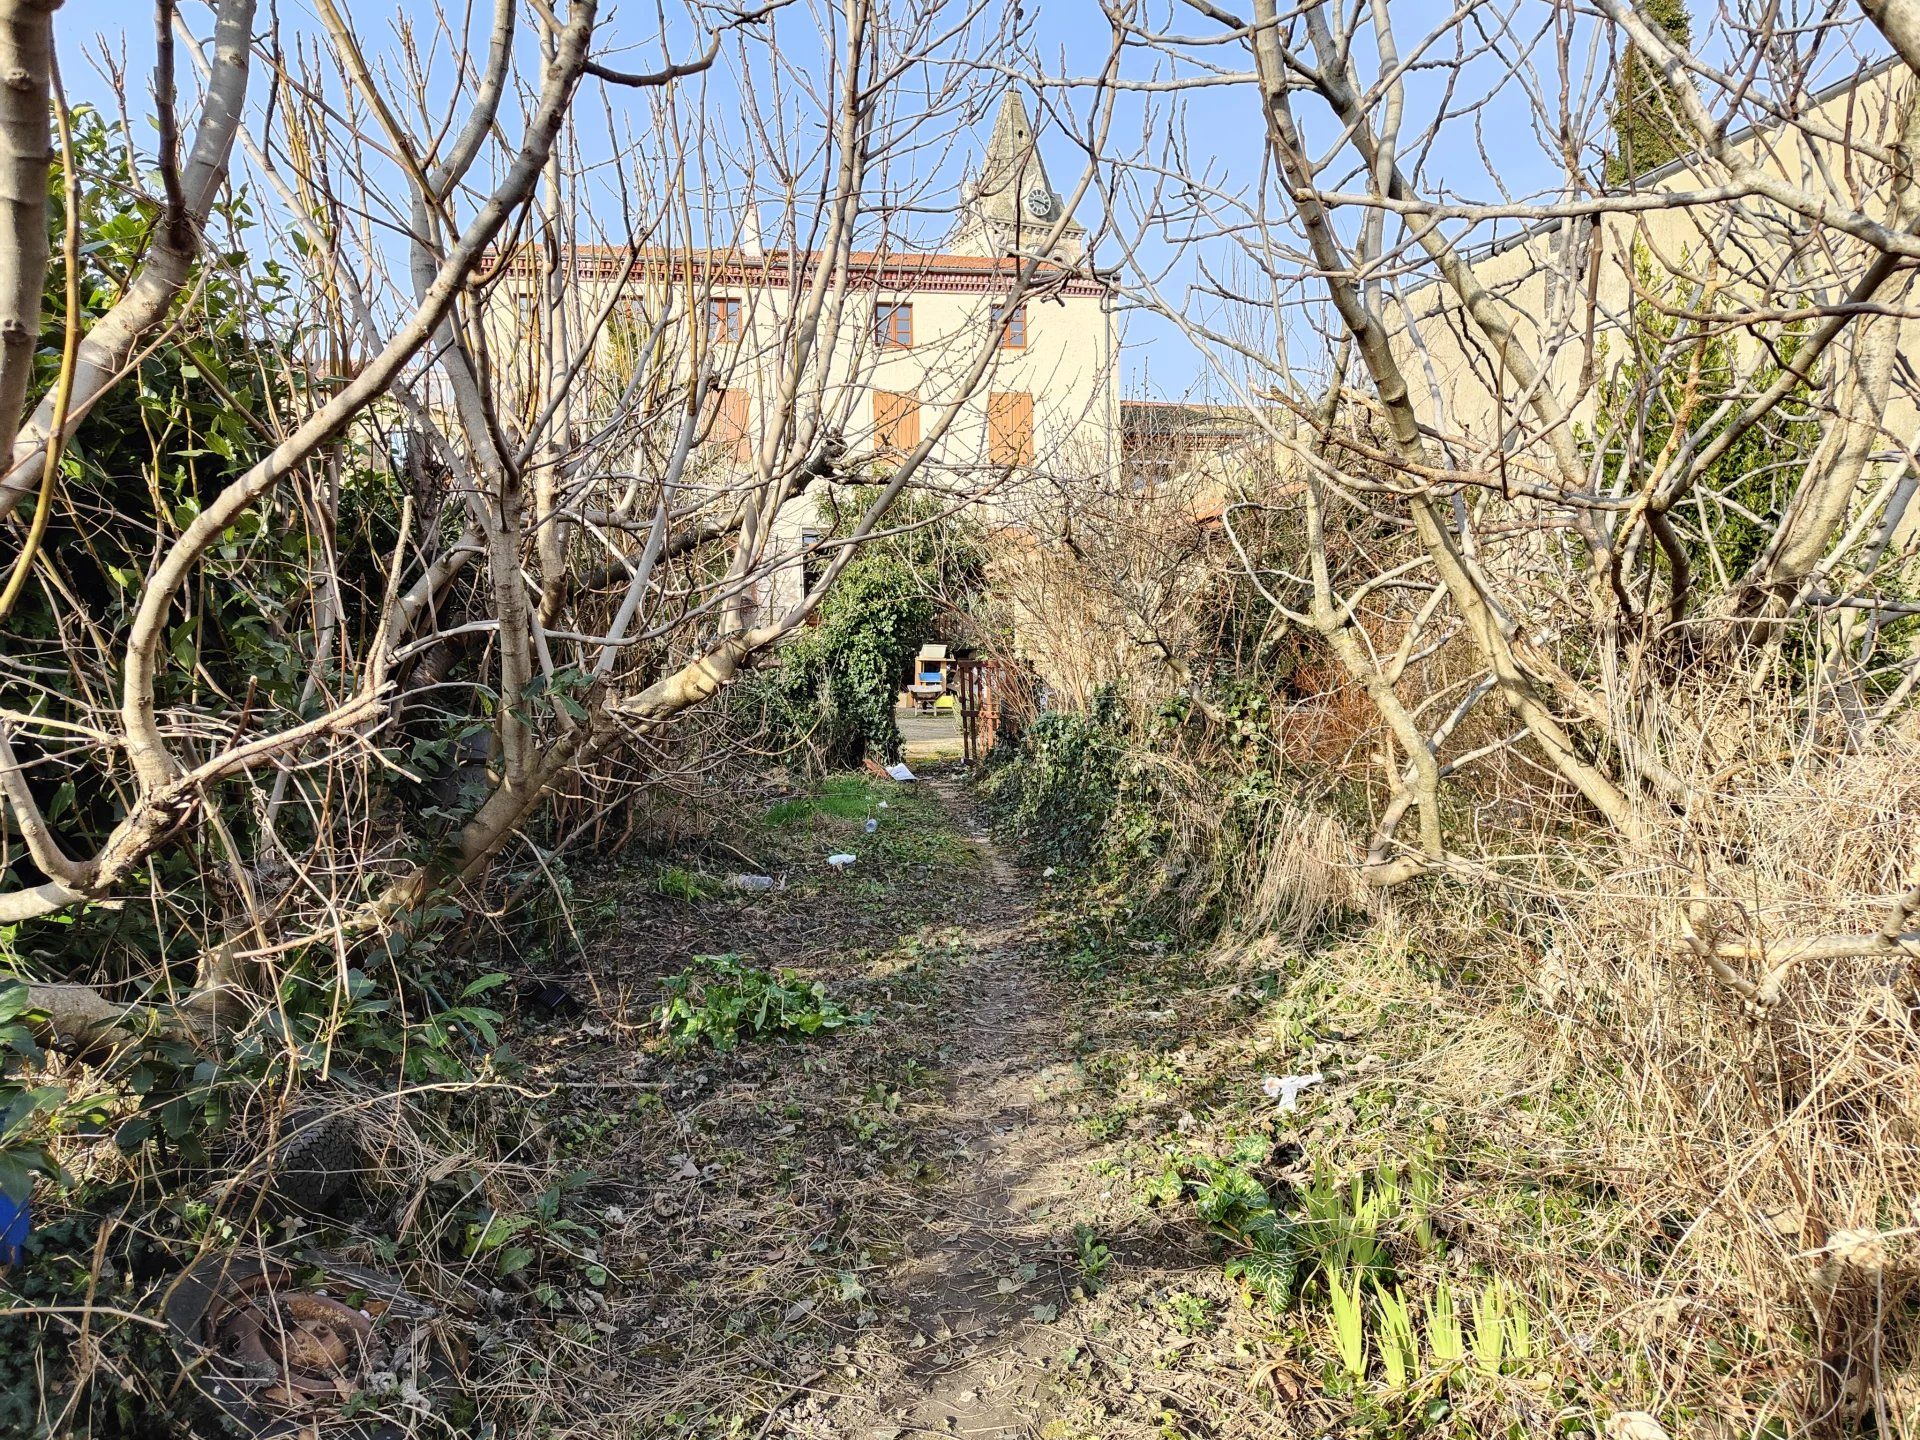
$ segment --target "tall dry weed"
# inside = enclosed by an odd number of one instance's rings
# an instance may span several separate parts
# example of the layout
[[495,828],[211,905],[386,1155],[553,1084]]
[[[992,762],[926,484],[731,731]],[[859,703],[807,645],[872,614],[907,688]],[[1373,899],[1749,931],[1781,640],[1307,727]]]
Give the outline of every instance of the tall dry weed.
[[[1914,1315],[1920,1288],[1920,994],[1913,957],[1898,950],[1779,967],[1796,942],[1813,935],[1876,935],[1920,854],[1920,750],[1901,738],[1846,752],[1813,751],[1783,722],[1749,727],[1749,762],[1727,767],[1701,742],[1687,779],[1703,797],[1692,813],[1653,812],[1646,842],[1629,850],[1597,834],[1583,840],[1538,819],[1546,810],[1501,807],[1535,819],[1532,830],[1510,827],[1446,879],[1377,907],[1376,931],[1345,982],[1379,991],[1398,973],[1405,985],[1399,1072],[1516,1167],[1592,1202],[1543,1237],[1531,1220],[1503,1240],[1496,1224],[1478,1244],[1548,1293],[1573,1366],[1590,1371],[1592,1338],[1612,1334],[1639,1351],[1638,1373],[1612,1377],[1639,1403],[1695,1414],[1698,1435],[1843,1434],[1870,1423],[1885,1435],[1920,1435],[1920,1348]],[[1715,943],[1754,942],[1755,956],[1734,966],[1755,981],[1778,969],[1778,1003],[1758,1006],[1696,956],[1688,926]],[[1420,972],[1382,959],[1411,951],[1432,959]],[[1479,775],[1485,804],[1511,800]],[[1750,740],[1769,733],[1783,740],[1777,752]]]

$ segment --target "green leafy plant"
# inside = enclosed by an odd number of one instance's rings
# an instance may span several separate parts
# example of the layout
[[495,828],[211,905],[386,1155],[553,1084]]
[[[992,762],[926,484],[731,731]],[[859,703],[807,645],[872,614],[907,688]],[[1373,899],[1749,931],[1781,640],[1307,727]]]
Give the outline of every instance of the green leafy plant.
[[1270,1228],[1251,1234],[1246,1252],[1229,1260],[1225,1268],[1228,1275],[1242,1282],[1250,1294],[1258,1296],[1275,1310],[1282,1309],[1291,1302],[1297,1290],[1301,1265],[1296,1231],[1291,1225],[1276,1224]]
[[573,1172],[544,1189],[528,1212],[483,1211],[465,1225],[461,1248],[462,1256],[489,1265],[496,1277],[504,1279],[548,1262],[579,1266],[587,1283],[597,1286],[606,1283],[607,1273],[597,1256],[598,1231],[562,1214],[566,1192],[584,1187],[591,1178],[584,1172]]
[[1073,1234],[1076,1262],[1086,1285],[1092,1289],[1111,1265],[1112,1256],[1110,1248],[1099,1240],[1094,1228],[1084,1223],[1075,1223]]
[[748,965],[739,954],[697,956],[690,968],[664,981],[666,999],[654,1012],[661,1030],[681,1045],[704,1041],[718,1051],[730,1050],[741,1038],[808,1036],[850,1025],[869,1024],[873,1012],[850,1012],[828,996],[824,982],[803,980],[793,969],[765,970]]
[[[62,1173],[48,1142],[55,1136],[81,1128],[97,1134],[110,1122],[115,1107],[107,1093],[73,1095],[65,1084],[36,1083],[44,1076],[45,1057],[34,1037],[34,1025],[45,1016],[32,1006],[29,987],[23,981],[0,979],[0,1195],[18,1202],[26,1197],[36,1176],[57,1179]],[[183,1129],[191,1115],[190,1106],[178,1105],[168,1115]],[[136,1065],[130,1078],[136,1090],[150,1079]],[[0,933],[0,946],[8,938]]]
[[1530,1318],[1523,1299],[1510,1283],[1503,1278],[1497,1277],[1487,1283],[1471,1305],[1471,1349],[1476,1366],[1487,1376],[1498,1375],[1506,1365],[1522,1365],[1532,1357],[1533,1343]]
[[[89,1309],[98,1318],[110,1311],[138,1312],[157,1305],[157,1291],[147,1275],[171,1276],[193,1252],[181,1251],[175,1213],[160,1212],[157,1223],[135,1227],[83,1211],[37,1218],[25,1265],[8,1269],[0,1279],[0,1436],[46,1435],[143,1440],[148,1437],[221,1434],[225,1427],[201,1406],[198,1387],[189,1384],[162,1398],[137,1382],[144,1378],[165,1379],[179,1375],[179,1363],[164,1330],[145,1325],[97,1323],[97,1346],[86,1357],[75,1357],[69,1316]],[[91,1384],[95,1365],[108,1366],[137,1383]],[[53,1405],[62,1420],[50,1428],[47,1418]]]
[[1378,1337],[1382,1368],[1388,1387],[1397,1390],[1403,1388],[1418,1370],[1418,1351],[1413,1310],[1402,1288],[1397,1285],[1389,1289],[1375,1280],[1374,1298],[1378,1321]]
[[1169,1154],[1160,1175],[1148,1186],[1148,1197],[1165,1202],[1187,1196],[1199,1216],[1216,1234],[1240,1247],[1226,1263],[1225,1271],[1272,1308],[1283,1309],[1294,1298],[1302,1262],[1297,1226],[1277,1209],[1265,1185],[1253,1174],[1253,1167],[1265,1162],[1271,1153],[1271,1142],[1255,1135],[1240,1140],[1224,1159],[1203,1155]]
[[17,982],[0,983],[0,1197],[23,1201],[36,1174],[53,1175],[57,1169],[43,1146],[30,1140],[35,1120],[57,1109],[67,1093],[63,1087],[27,1084],[16,1074],[29,1066],[38,1067],[42,1057],[29,1023],[34,1016],[27,986]]
[[1160,1308],[1179,1333],[1185,1336],[1194,1337],[1208,1333],[1214,1326],[1213,1303],[1205,1297],[1183,1290],[1171,1292],[1161,1303]]
[[1439,1173],[1429,1162],[1417,1161],[1404,1169],[1385,1167],[1339,1179],[1329,1170],[1318,1170],[1299,1195],[1298,1236],[1315,1269],[1334,1277],[1360,1271],[1382,1285],[1393,1283],[1392,1237],[1407,1234],[1424,1250],[1440,1248],[1427,1218],[1439,1192]]
[[1186,1187],[1201,1219],[1218,1230],[1238,1235],[1269,1227],[1276,1210],[1267,1189],[1254,1174],[1252,1167],[1267,1160],[1272,1145],[1262,1137],[1249,1137],[1238,1142],[1224,1160],[1206,1156],[1188,1157],[1184,1163],[1195,1172]]
[[1448,1368],[1459,1365],[1466,1357],[1466,1345],[1451,1286],[1443,1275],[1437,1279],[1424,1304],[1425,1331],[1428,1352],[1437,1367]]
[[[346,971],[344,992],[339,994],[340,1026],[337,1037],[358,1053],[390,1057],[410,1081],[467,1080],[487,1065],[504,1065],[510,1058],[499,1040],[503,1014],[481,1002],[510,978],[503,972],[488,972],[465,983],[450,1002],[441,990],[440,983],[451,983],[444,974],[436,977],[423,967],[411,979],[419,992],[421,1019],[408,1019],[406,1010],[367,973],[355,967]],[[397,952],[424,962],[435,950],[429,940],[419,940]],[[304,1010],[314,997],[296,992],[289,1001],[303,1004],[299,1019],[311,1023]],[[317,1039],[312,1048],[316,1064],[324,1049]],[[319,998],[327,1001],[334,993],[331,989]]]

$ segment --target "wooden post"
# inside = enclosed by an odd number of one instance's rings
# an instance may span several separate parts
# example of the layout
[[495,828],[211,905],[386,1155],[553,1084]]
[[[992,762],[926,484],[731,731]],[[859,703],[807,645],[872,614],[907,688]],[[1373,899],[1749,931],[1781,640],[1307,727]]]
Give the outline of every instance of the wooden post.
[[977,766],[983,753],[978,730],[982,695],[981,676],[981,662],[970,659],[961,659],[954,662],[955,677],[963,744],[963,760],[970,767]]

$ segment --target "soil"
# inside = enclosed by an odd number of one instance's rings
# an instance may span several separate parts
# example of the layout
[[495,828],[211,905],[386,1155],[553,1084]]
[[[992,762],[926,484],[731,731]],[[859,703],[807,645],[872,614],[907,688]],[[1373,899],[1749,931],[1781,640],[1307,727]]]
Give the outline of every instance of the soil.
[[[1076,1087],[1060,1021],[1069,1008],[1033,954],[1032,907],[1012,867],[996,853],[986,832],[968,836],[986,857],[983,921],[957,959],[955,980],[972,997],[951,1037],[952,1071],[946,1094],[946,1146],[958,1162],[946,1183],[927,1195],[919,1229],[906,1237],[887,1283],[901,1301],[889,1331],[894,1338],[812,1426],[795,1427],[793,1434],[886,1436],[914,1432],[1020,1435],[1046,1405],[1050,1363],[1067,1344],[1058,1318],[1084,1297],[1071,1248],[1062,1245],[1062,1219],[1095,1210],[1083,1134],[1068,1115],[1064,1096]],[[958,810],[962,803],[950,782],[940,788],[945,802]]]

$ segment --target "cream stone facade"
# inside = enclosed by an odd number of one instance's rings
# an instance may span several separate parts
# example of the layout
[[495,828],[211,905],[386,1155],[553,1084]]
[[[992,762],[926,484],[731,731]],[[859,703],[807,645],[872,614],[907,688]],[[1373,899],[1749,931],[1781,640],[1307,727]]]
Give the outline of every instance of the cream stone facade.
[[[948,494],[977,494],[999,522],[1018,516],[1037,475],[1115,471],[1120,459],[1117,345],[1110,290],[1086,264],[1086,235],[1050,182],[1023,102],[1011,89],[1002,102],[988,146],[963,192],[963,206],[943,251],[856,251],[844,266],[845,300],[821,334],[821,354],[796,405],[779,394],[795,321],[822,263],[820,253],[762,248],[751,219],[738,243],[725,249],[577,250],[571,253],[582,309],[591,313],[617,285],[623,300],[598,345],[603,394],[616,392],[647,350],[673,355],[666,364],[682,386],[697,372],[707,377],[699,472],[745,485],[768,473],[782,438],[766,432],[796,412],[821,414],[841,467],[873,473],[938,433],[923,470],[927,484]],[[814,494],[802,494],[783,506],[769,537],[775,551],[797,555],[824,524]],[[496,305],[496,344],[523,353],[540,283],[530,267],[508,310]],[[799,595],[805,568],[797,562],[780,569],[761,600],[776,606]],[[1000,314],[1023,266],[1039,261],[1026,293],[1006,318]],[[983,353],[989,365],[983,380],[969,383]]]
[[[1539,223],[1463,255],[1468,270],[1541,370],[1539,385],[1576,424],[1591,421],[1597,387],[1589,382],[1626,358],[1622,336],[1634,302],[1636,277],[1686,300],[1710,269],[1729,309],[1742,302],[1780,310],[1808,309],[1838,301],[1865,267],[1865,247],[1828,228],[1812,245],[1809,222],[1759,194],[1677,208],[1634,198],[1710,191],[1726,179],[1687,157],[1637,179],[1625,194],[1638,208]],[[1451,283],[1439,278],[1404,290],[1387,319],[1416,406],[1468,457],[1539,442],[1541,419],[1527,388],[1500,364]],[[1733,135],[1731,145],[1760,168],[1842,209],[1890,220],[1893,190],[1887,166],[1871,152],[1895,144],[1913,87],[1904,66],[1890,62],[1869,68],[1811,97],[1797,124],[1755,127]],[[1883,422],[1888,456],[1909,454],[1920,435],[1920,414],[1898,386]]]

